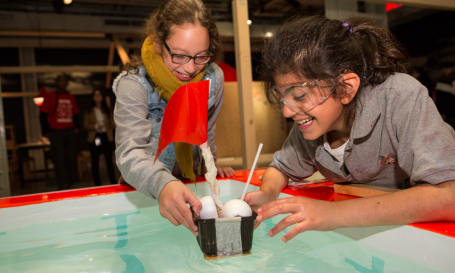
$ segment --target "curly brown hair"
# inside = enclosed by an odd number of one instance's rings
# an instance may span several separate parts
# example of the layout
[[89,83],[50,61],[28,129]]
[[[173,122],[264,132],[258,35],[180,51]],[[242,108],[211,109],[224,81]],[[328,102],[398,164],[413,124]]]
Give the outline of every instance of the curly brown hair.
[[[219,59],[221,52],[221,42],[216,24],[212,17],[209,9],[205,6],[201,0],[168,0],[163,1],[155,13],[151,14],[150,18],[146,21],[142,33],[143,39],[153,34],[155,34],[164,43],[171,34],[170,28],[175,25],[180,26],[187,24],[200,25],[207,29],[210,37],[209,51],[213,54],[213,58],[210,60],[209,64]],[[132,57],[130,63],[125,65],[124,70],[130,70],[142,65],[142,60],[139,52],[136,52]]]
[[[319,15],[308,17],[295,17],[284,23],[277,28],[273,37],[265,44],[261,69],[261,75],[267,91],[274,83],[274,76],[278,75],[293,74],[303,80],[333,80],[338,78],[341,73],[348,72],[354,72],[360,77],[361,81],[357,94],[365,87],[381,84],[391,75],[395,72],[401,72],[405,73],[409,64],[409,59],[390,32],[376,22],[365,18],[348,18],[344,23],[338,20],[331,20]],[[354,117],[357,99],[353,99],[346,107],[346,125],[350,127]],[[334,96],[340,98],[346,96],[346,89],[341,81],[337,81],[337,86]],[[271,94],[267,93],[268,100],[272,102]]]

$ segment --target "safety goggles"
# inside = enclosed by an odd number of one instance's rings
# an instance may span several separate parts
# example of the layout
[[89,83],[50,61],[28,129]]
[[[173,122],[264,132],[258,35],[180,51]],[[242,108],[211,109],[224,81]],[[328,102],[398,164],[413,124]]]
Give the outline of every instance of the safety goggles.
[[268,92],[269,97],[276,108],[282,111],[284,104],[294,112],[309,111],[324,101],[335,91],[336,87],[335,81],[327,80],[322,81],[312,80],[313,81],[297,82],[272,86],[267,92]]

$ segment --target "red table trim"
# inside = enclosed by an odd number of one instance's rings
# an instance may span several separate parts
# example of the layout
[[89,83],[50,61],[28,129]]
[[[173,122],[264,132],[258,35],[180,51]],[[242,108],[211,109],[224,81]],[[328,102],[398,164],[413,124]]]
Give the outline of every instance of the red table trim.
[[[0,209],[44,203],[78,198],[93,197],[124,192],[135,191],[133,187],[128,184],[121,184],[119,185],[113,185],[88,188],[54,192],[35,194],[20,196],[0,198]],[[338,201],[358,198],[356,197],[342,194],[334,193],[332,182],[322,182],[324,183],[311,184],[295,187],[286,187],[282,192],[286,194],[297,196],[302,196],[314,199],[330,201]],[[430,223],[421,223],[409,224],[411,226],[455,238],[455,222],[434,222]],[[234,177],[224,178],[217,177],[218,180],[224,180],[231,179],[246,183],[250,172],[249,170],[246,171],[236,171]],[[265,169],[255,169],[250,182],[253,185],[260,186],[260,182],[259,177],[264,173]],[[206,182],[204,177],[198,175],[196,183]],[[182,180],[186,184],[193,183],[188,180]]]
[[81,198],[88,197],[94,197],[104,195],[126,192],[131,191],[136,191],[133,187],[127,184],[122,184],[120,185],[113,185],[87,188],[70,190],[52,192],[19,196],[12,197],[0,198],[0,209],[14,207],[44,203],[64,200]]

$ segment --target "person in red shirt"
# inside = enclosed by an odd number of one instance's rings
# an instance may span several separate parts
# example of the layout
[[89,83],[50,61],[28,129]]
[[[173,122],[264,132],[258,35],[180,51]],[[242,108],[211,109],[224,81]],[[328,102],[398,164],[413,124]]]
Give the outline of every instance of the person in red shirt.
[[78,115],[79,111],[74,96],[67,91],[68,79],[65,75],[59,75],[56,79],[56,89],[45,96],[42,106],[40,108],[40,118],[43,136],[49,136],[51,149],[51,157],[54,164],[54,168],[58,184],[58,190],[62,190],[69,189],[74,182],[78,180],[77,176],[77,172],[76,149],[75,151],[76,141],[75,130],[78,126]]

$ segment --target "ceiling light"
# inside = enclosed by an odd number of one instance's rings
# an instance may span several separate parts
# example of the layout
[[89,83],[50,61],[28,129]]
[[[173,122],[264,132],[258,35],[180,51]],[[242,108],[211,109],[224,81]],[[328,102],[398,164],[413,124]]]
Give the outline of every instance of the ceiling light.
[[41,106],[43,104],[44,98],[42,97],[35,97],[37,98],[33,98],[34,103],[38,106]]
[[252,21],[251,20],[247,20],[247,24],[250,25],[252,24]]
[[72,0],[63,0],[63,3],[67,5],[71,4],[72,2]]
[[272,32],[266,32],[265,35],[265,37],[269,38],[273,36]]

